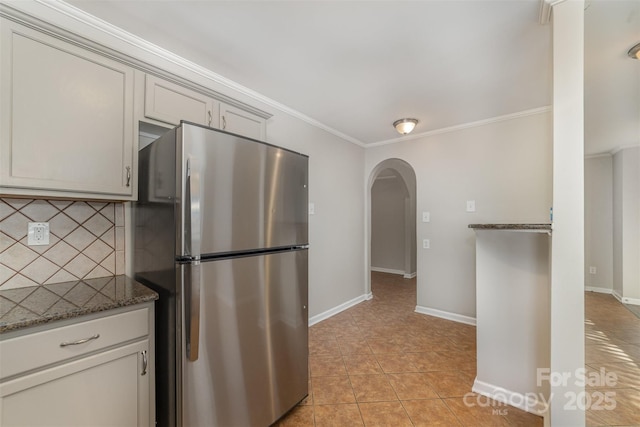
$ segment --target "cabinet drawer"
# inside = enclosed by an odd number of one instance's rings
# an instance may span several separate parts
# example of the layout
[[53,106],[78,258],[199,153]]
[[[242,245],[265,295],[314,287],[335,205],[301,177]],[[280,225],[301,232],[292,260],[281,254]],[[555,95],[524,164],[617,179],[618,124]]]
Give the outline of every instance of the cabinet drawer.
[[[148,308],[137,310],[87,321],[80,321],[79,323],[9,339],[4,341],[0,341],[0,379],[4,379],[24,372],[36,369],[135,339],[147,336],[149,332],[148,317]],[[64,343],[73,343],[98,335],[100,336],[80,344],[60,345]]]

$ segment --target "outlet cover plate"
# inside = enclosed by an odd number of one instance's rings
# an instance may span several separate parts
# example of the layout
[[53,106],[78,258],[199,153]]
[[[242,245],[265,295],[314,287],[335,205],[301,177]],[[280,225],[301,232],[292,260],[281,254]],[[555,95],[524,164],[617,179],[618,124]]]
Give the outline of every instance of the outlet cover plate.
[[49,245],[49,222],[28,222],[28,240],[27,244],[31,246],[42,245]]

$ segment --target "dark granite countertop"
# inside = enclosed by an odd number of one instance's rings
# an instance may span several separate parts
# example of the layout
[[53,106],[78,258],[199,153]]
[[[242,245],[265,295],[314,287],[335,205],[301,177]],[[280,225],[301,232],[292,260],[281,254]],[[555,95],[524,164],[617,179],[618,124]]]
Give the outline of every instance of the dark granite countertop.
[[535,231],[539,230],[546,231],[551,231],[553,226],[549,223],[543,223],[541,224],[469,224],[468,227],[477,230],[503,230],[526,231]]
[[0,333],[6,332],[59,320],[72,318],[83,315],[146,302],[158,299],[158,294],[145,286],[126,276],[121,275],[110,277],[100,278],[29,287],[0,290]]

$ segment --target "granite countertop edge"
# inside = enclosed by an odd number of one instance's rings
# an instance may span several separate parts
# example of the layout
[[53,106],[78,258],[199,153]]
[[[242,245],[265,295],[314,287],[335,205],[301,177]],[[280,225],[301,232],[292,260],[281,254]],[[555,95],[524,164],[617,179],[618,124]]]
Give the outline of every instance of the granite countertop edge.
[[513,223],[511,224],[469,224],[468,227],[477,230],[547,230],[552,231],[552,224],[548,223],[529,224],[523,223]]
[[[159,297],[156,292],[126,276],[115,276],[108,278],[88,279],[76,281],[6,290],[0,290],[0,334],[52,322],[144,303],[156,301]],[[71,304],[72,299],[67,296],[73,289],[86,293],[95,294],[83,304]],[[44,298],[32,297],[38,293],[46,293]],[[71,289],[66,294],[59,289]],[[23,299],[19,294],[26,295]],[[28,301],[31,296],[33,301]],[[55,308],[60,302],[59,308]]]

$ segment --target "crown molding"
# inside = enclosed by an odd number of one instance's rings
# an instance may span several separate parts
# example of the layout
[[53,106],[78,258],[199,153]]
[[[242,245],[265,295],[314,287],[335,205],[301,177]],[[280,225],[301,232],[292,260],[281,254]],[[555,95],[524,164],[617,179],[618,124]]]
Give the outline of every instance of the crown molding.
[[[19,19],[22,23],[46,29],[53,35],[63,34],[64,38],[120,60],[142,70],[183,85],[195,86],[201,91],[212,93],[217,98],[240,107],[267,119],[273,115],[229,96],[170,72],[165,71],[159,66],[153,64],[154,60],[160,59],[176,67],[183,72],[187,71],[289,115],[360,147],[366,147],[363,142],[330,127],[302,113],[199,65],[96,17],[61,0],[34,0],[28,1],[0,0],[0,11],[6,16]],[[140,51],[146,55],[144,59],[141,58]]]
[[586,159],[591,159],[600,158],[611,157],[620,152],[624,150],[629,149],[640,148],[640,143],[636,144],[622,145],[617,146],[610,150],[603,152],[588,154],[583,157]]
[[490,118],[438,129],[426,132],[378,142],[366,145],[366,148],[370,148],[413,140],[457,131],[477,127],[499,122],[545,113],[552,111],[551,105],[542,107]]
[[[365,149],[442,134],[547,112],[552,110],[550,106],[542,107],[477,121],[367,144],[328,126],[315,119],[201,66],[94,16],[61,0],[0,0],[0,11],[11,16],[17,16],[22,22],[41,27],[44,22],[47,30],[55,34],[63,33],[65,38],[124,62],[144,71],[152,73],[180,84],[194,86],[203,91],[211,93],[214,97],[248,110],[264,118],[270,118],[271,114],[224,94],[163,69],[154,63],[159,59],[175,66],[183,72],[187,71],[273,108],[346,141]],[[548,4],[550,8],[567,0],[541,0],[542,4]],[[146,55],[143,59],[140,51]]]
[[[22,1],[0,0],[0,15],[73,44],[111,58],[132,67],[206,94],[221,101],[238,107],[268,120],[272,114],[230,96],[163,68],[154,63],[154,59],[160,59],[226,87],[233,88],[231,81],[172,53],[89,14],[67,3],[57,0],[38,0]],[[255,99],[247,88],[243,93]]]
[[640,148],[640,144],[635,144],[637,145],[624,145],[618,146],[613,149],[609,151],[610,155],[614,155],[621,151],[628,149],[639,148]]
[[609,152],[604,152],[606,153],[601,153],[591,154],[585,155],[584,158],[586,160],[590,159],[605,158],[611,158],[612,156],[613,155]]
[[543,25],[548,24],[551,20],[551,15],[553,7],[568,0],[540,0],[539,23]]
[[[542,25],[547,25],[551,20],[551,14],[553,7],[568,0],[540,0],[539,23]],[[584,8],[585,12],[591,5],[591,0],[584,0],[584,4],[585,4]]]

